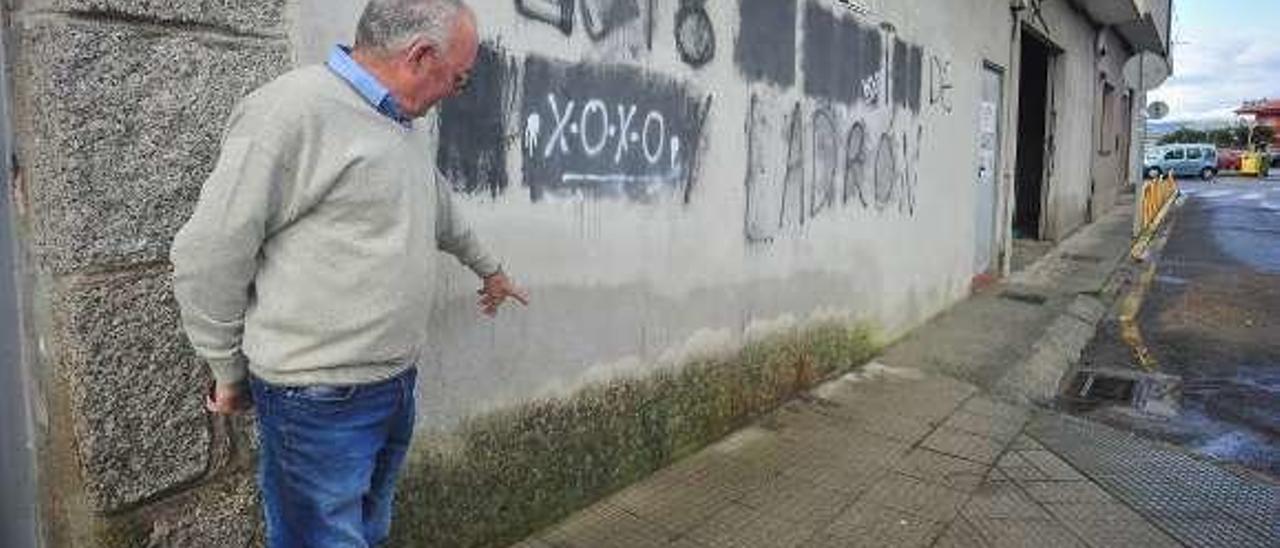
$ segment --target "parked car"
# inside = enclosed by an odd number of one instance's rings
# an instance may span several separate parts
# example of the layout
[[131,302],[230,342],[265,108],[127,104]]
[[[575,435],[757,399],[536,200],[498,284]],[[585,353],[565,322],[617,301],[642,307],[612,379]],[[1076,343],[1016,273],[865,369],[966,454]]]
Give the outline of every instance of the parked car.
[[1149,178],[1154,178],[1167,174],[1171,174],[1176,177],[1185,177],[1198,176],[1204,180],[1211,180],[1218,174],[1218,162],[1216,149],[1212,144],[1174,144],[1157,146],[1147,152],[1144,159],[1144,173]]
[[1219,172],[1226,171],[1238,171],[1241,166],[1241,157],[1243,152],[1239,150],[1229,149],[1219,149],[1218,156],[1217,168]]

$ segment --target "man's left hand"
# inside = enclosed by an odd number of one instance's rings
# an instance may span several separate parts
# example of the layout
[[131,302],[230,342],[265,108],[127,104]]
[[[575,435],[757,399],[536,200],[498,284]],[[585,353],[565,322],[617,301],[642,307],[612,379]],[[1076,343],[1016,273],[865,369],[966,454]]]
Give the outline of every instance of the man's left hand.
[[482,288],[476,292],[481,296],[479,304],[483,313],[491,317],[495,316],[499,308],[509,297],[526,306],[530,305],[527,293],[516,287],[504,273],[500,271],[484,278]]

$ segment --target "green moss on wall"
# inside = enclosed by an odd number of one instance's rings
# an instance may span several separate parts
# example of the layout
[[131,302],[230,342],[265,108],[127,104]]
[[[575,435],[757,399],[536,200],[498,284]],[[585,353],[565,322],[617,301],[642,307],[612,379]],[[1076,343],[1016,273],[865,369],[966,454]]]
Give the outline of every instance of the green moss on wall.
[[823,379],[846,372],[870,359],[879,350],[868,328],[827,325],[751,343],[728,358],[703,360],[640,379],[622,379],[588,387],[566,398],[531,402],[470,420],[447,442],[430,442],[409,461],[399,491],[394,545],[446,547],[506,546],[718,439]]

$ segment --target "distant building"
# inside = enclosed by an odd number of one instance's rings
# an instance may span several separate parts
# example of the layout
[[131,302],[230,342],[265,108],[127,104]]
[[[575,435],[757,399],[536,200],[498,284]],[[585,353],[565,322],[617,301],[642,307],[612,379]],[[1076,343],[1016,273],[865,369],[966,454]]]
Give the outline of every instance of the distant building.
[[1280,99],[1262,99],[1254,101],[1246,101],[1241,108],[1237,109],[1234,113],[1244,116],[1252,116],[1258,124],[1271,126],[1280,135]]

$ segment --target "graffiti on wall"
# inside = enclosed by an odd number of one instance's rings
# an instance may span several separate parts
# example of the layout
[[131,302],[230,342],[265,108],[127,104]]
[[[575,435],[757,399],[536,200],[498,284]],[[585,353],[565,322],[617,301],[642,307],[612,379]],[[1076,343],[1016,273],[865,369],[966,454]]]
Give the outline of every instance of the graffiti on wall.
[[507,140],[504,136],[504,113],[512,110],[506,99],[515,70],[513,63],[502,50],[491,44],[481,44],[467,92],[459,97],[443,102],[439,110],[438,123],[440,142],[437,152],[437,166],[453,184],[455,190],[468,193],[488,193],[495,196],[504,190],[508,183],[506,166]]
[[[881,214],[914,215],[917,205],[921,153],[925,137],[924,124],[926,92],[936,111],[949,113],[949,64],[939,56],[926,56],[924,48],[900,37],[892,24],[872,25],[828,11],[812,0],[805,4],[801,64],[805,66],[803,88],[806,98],[783,109],[753,94],[746,126],[748,140],[745,225],[747,239],[765,243],[822,215],[839,210],[875,212]],[[776,84],[778,79],[763,77],[758,80]]]
[[536,201],[550,196],[622,196],[647,202],[661,195],[682,192],[687,195],[696,169],[703,124],[710,106],[710,97],[700,100],[682,85],[625,65],[571,64],[530,56],[526,61],[523,82],[524,93],[522,108],[525,182]]
[[[602,40],[615,30],[628,24],[640,17],[641,11],[637,0],[581,0],[581,13],[583,26],[587,34],[595,41]],[[566,35],[572,35],[575,25],[575,10],[578,0],[515,0],[517,11],[528,18],[548,24],[558,29]]]
[[567,36],[573,33],[574,21],[575,0],[515,0],[517,11],[528,18],[546,23],[558,29]]
[[714,28],[705,8],[706,0],[681,0],[681,5],[676,14],[675,23],[675,35],[676,45],[683,61],[691,66],[700,67],[711,61],[715,55],[716,42]]
[[741,0],[739,7],[739,34],[735,47],[734,61],[740,72],[748,81],[765,82],[782,87],[790,87],[795,82],[796,37],[794,24],[786,24],[796,20],[796,0]]

